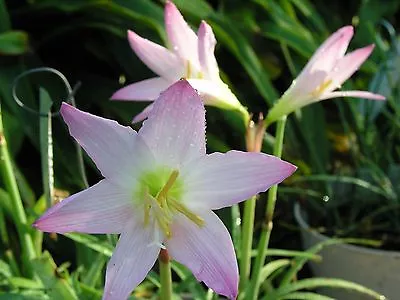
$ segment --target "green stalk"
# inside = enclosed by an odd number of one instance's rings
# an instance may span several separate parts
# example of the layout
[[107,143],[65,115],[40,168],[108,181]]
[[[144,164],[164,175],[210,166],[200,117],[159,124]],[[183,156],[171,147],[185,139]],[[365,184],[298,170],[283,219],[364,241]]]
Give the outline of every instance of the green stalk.
[[166,249],[161,249],[159,256],[160,281],[161,282],[160,295],[160,299],[163,300],[171,300],[172,298],[172,283],[171,268],[169,255]]
[[240,258],[240,281],[239,290],[242,291],[250,275],[251,255],[253,237],[254,225],[255,214],[256,202],[257,196],[254,196],[248,200],[244,204],[244,210],[242,232],[242,238]]
[[7,147],[6,139],[4,133],[0,106],[0,165],[2,176],[4,181],[5,187],[9,194],[11,199],[11,203],[12,215],[19,237],[22,249],[24,267],[28,277],[33,277],[33,269],[31,261],[36,255],[32,239],[29,233],[29,227],[17,184],[10,156]]
[[[248,299],[256,300],[257,299],[261,283],[260,280],[261,271],[264,264],[272,230],[273,226],[273,217],[276,203],[278,186],[274,185],[269,189],[268,194],[268,201],[266,211],[265,222],[261,233],[260,240],[258,246],[257,254],[253,270],[252,276],[251,287],[253,287],[249,289],[249,295]],[[282,156],[283,143],[286,120],[286,116],[284,116],[277,122],[276,137],[273,153],[275,156],[280,157]]]
[[17,262],[13,253],[12,250],[6,250],[5,252],[5,256],[12,272],[13,276],[20,277],[21,277],[21,275]]

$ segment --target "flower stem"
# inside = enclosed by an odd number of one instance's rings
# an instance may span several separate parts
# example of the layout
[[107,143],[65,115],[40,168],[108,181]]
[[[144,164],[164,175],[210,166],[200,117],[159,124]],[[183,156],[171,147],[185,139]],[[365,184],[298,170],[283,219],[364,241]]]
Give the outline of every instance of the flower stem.
[[[255,262],[253,269],[252,278],[252,283],[251,281],[252,288],[249,289],[249,295],[248,299],[254,300],[258,298],[258,294],[261,282],[260,281],[260,277],[262,268],[264,264],[266,256],[266,252],[268,248],[271,234],[273,226],[273,218],[277,196],[277,192],[278,186],[274,185],[269,189],[268,194],[268,199],[264,226],[263,226],[258,247],[257,254]],[[273,153],[275,156],[280,157],[282,156],[282,152],[284,135],[286,120],[286,115],[277,122],[276,137]]]
[[240,281],[239,290],[242,291],[248,279],[250,272],[251,259],[251,255],[253,236],[254,225],[256,202],[257,196],[253,196],[253,197],[246,201],[245,200],[244,207],[243,223],[242,232],[242,238],[240,258]]
[[159,256],[160,279],[161,283],[160,294],[160,299],[163,300],[171,300],[172,298],[172,280],[171,271],[170,258],[167,250],[163,249],[161,249]]
[[31,260],[35,258],[36,255],[32,239],[30,234],[26,216],[16,181],[10,156],[7,147],[6,139],[4,133],[0,106],[0,164],[1,174],[4,181],[5,187],[10,196],[11,200],[12,215],[20,240],[23,256],[23,263],[27,277],[33,277],[33,270]]
[[[239,290],[242,292],[250,274],[251,258],[251,254],[254,230],[255,211],[256,207],[257,195],[244,202],[244,211],[242,233],[242,238],[240,258],[240,279]],[[264,119],[262,114],[259,114],[257,125],[251,119],[248,123],[246,134],[246,150],[249,152],[261,152],[266,127],[264,123]]]

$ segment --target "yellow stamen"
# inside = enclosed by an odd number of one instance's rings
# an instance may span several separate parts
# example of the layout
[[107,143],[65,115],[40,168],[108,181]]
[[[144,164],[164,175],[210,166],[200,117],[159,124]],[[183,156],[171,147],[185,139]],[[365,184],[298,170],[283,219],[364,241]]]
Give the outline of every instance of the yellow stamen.
[[325,81],[317,87],[312,93],[313,96],[318,96],[322,94],[331,84],[332,83],[332,79],[330,79]]
[[155,213],[155,217],[161,229],[164,233],[167,238],[169,238],[173,235],[171,235],[170,226],[170,221],[167,219],[161,214]]
[[175,182],[179,174],[179,172],[178,170],[174,170],[171,174],[167,181],[156,197],[157,202],[160,203],[161,203],[162,199],[165,198],[166,198],[168,192],[171,188]]
[[204,219],[189,210],[185,205],[171,197],[167,194],[171,190],[179,175],[179,170],[173,170],[168,179],[155,198],[151,195],[148,187],[145,188],[144,219],[144,225],[147,226],[150,222],[150,211],[151,211],[160,229],[164,234],[166,238],[171,238],[172,234],[170,227],[172,223],[174,213],[178,212],[184,215],[193,222],[200,227],[205,223]]
[[187,61],[186,64],[186,71],[185,78],[191,78],[191,65],[190,61]]
[[188,208],[181,203],[175,200],[171,199],[168,201],[170,202],[170,206],[175,209],[179,212],[186,216],[186,217],[192,221],[197,225],[200,227],[202,227],[205,223],[204,219],[190,211]]
[[145,226],[149,224],[149,220],[151,205],[145,204],[144,211],[144,224]]

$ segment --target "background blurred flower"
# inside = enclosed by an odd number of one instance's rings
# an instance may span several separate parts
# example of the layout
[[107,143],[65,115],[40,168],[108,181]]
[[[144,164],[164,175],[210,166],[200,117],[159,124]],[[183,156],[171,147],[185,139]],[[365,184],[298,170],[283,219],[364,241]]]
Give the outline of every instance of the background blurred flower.
[[315,102],[336,97],[352,97],[365,98],[375,100],[385,100],[384,96],[364,91],[333,91],[341,87],[341,85],[357,71],[360,66],[370,55],[375,45],[370,45],[356,50],[345,55],[347,48],[354,33],[353,26],[345,26],[334,33],[318,48],[298,77],[293,82],[289,88],[268,113],[266,120],[267,124],[274,122],[284,115],[288,115],[295,110]]
[[[205,21],[201,22],[197,35],[189,26],[174,4],[168,1],[165,7],[165,22],[168,41],[171,49],[166,48],[141,37],[132,31],[128,31],[128,39],[131,47],[138,57],[155,73],[159,76],[132,84],[117,91],[111,98],[117,100],[143,101],[144,100],[151,101],[157,98],[162,91],[181,78],[187,79],[190,83],[200,94],[205,104],[225,109],[241,110],[246,122],[248,118],[248,113],[228,87],[220,78],[218,65],[214,55],[216,40],[212,29]],[[139,122],[147,117],[152,107],[151,105],[134,118],[133,122]]]
[[296,167],[276,157],[260,153],[251,153],[236,151],[206,155],[205,134],[205,109],[197,93],[186,81],[179,81],[162,93],[138,134],[130,127],[121,126],[116,122],[83,112],[64,103],[61,112],[71,134],[92,158],[105,178],[95,185],[62,201],[48,210],[33,226],[43,231],[63,233],[74,231],[93,233],[121,233],[120,239],[107,268],[105,289],[103,299],[126,299],[135,287],[144,279],[156,260],[161,248],[167,248],[171,257],[189,268],[197,278],[218,293],[233,299],[238,295],[238,270],[233,246],[229,233],[222,222],[211,210],[233,205],[269,188],[292,174]]

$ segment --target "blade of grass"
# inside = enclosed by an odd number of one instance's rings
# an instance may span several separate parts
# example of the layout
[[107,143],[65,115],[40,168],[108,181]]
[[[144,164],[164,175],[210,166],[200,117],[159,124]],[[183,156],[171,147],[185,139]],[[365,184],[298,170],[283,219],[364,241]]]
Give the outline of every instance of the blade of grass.
[[102,274],[102,272],[103,268],[107,261],[107,259],[102,253],[98,253],[91,266],[87,273],[86,273],[82,279],[82,283],[90,287],[95,287],[96,283]]
[[59,299],[78,300],[77,296],[70,284],[65,279],[57,277],[57,267],[51,256],[48,252],[44,252],[41,257],[34,259],[33,264],[36,273],[43,284],[45,288],[50,299]]
[[49,116],[40,118],[40,149],[41,155],[42,177],[44,192],[46,199],[46,206],[47,208],[51,207],[54,190],[54,183],[53,160],[52,130],[51,108],[52,102],[50,96],[44,88],[39,88],[40,114],[46,114]]
[[374,299],[381,300],[385,299],[385,297],[378,293],[374,291],[359,284],[343,280],[344,279],[328,278],[309,278],[293,282],[289,285],[284,286],[273,292],[271,296],[272,299],[285,299],[284,296],[298,290],[307,289],[313,289],[321,287],[327,287],[345,289],[351,290],[370,297]]
[[326,296],[311,292],[294,292],[283,296],[278,299],[280,300],[334,300],[336,299]]
[[21,276],[21,273],[16,260],[14,254],[12,250],[6,250],[5,252],[5,256],[9,264],[10,270],[11,270],[13,275],[16,276]]
[[265,100],[267,104],[271,105],[278,97],[278,93],[273,86],[268,74],[266,73],[255,52],[243,34],[238,29],[238,28],[232,25],[233,21],[222,15],[215,14],[210,17],[210,23],[217,36],[219,42],[223,44],[233,53],[244,68],[254,83],[261,95]]
[[89,248],[94,250],[108,257],[111,257],[113,251],[113,247],[106,242],[102,241],[98,238],[94,236],[86,234],[70,233],[66,233],[65,236],[71,239],[88,247]]
[[[334,238],[321,242],[306,251],[311,254],[315,254],[322,250],[323,248],[331,245],[340,244],[351,243],[356,244],[373,246],[375,247],[380,245],[380,242],[375,241],[371,240],[362,239],[346,238]],[[290,285],[292,280],[298,272],[298,271],[302,269],[309,259],[306,257],[298,257],[293,259],[292,266],[285,274],[280,283],[280,285]]]
[[11,205],[14,222],[16,226],[23,252],[23,265],[28,277],[33,277],[33,272],[31,260],[35,258],[36,254],[31,236],[29,231],[29,227],[24,209],[16,181],[12,164],[7,147],[7,143],[4,135],[1,114],[1,105],[0,108],[0,166],[5,186],[11,198]]
[[261,282],[262,282],[266,281],[271,274],[280,269],[289,265],[290,265],[291,261],[292,260],[286,259],[278,259],[268,263],[262,268],[260,276]]

